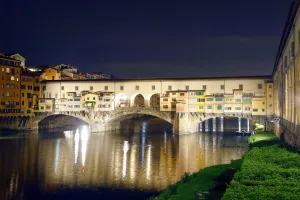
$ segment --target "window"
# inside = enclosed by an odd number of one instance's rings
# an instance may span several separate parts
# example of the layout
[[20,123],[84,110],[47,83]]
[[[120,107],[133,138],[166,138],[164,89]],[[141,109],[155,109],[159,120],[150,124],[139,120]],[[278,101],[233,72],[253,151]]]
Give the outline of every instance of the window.
[[218,105],[217,108],[217,110],[222,110],[222,106],[220,105]]
[[287,56],[285,56],[284,65],[285,69],[287,66]]
[[108,86],[105,86],[105,90],[108,90]]
[[64,86],[61,86],[61,90],[64,90]]
[[204,107],[203,106],[199,106],[199,109],[203,109]]
[[136,86],[135,89],[138,90],[139,90],[139,86]]
[[87,100],[89,100],[89,97],[87,97]]
[[221,97],[217,97],[216,96],[215,101],[222,101],[224,99]]
[[168,108],[168,105],[163,105],[163,108],[166,109]]
[[262,84],[258,84],[258,89],[262,89]]
[[152,90],[155,90],[155,85],[152,85]]
[[207,109],[212,109],[212,106],[207,106]]
[[197,98],[197,102],[205,102],[205,98]]
[[224,109],[229,111],[230,109],[231,111],[231,107],[225,107]]
[[14,76],[11,76],[11,79],[12,81],[15,80]]
[[270,109],[272,106],[272,104],[269,104]]
[[8,92],[7,91],[6,96],[10,96],[10,93]]
[[51,93],[50,94],[49,92],[48,97],[51,98]]
[[270,90],[272,87],[272,85],[269,85]]
[[242,102],[242,100],[240,99],[235,99],[235,102],[240,103],[238,102]]
[[55,94],[55,99],[59,98],[58,97],[58,94],[56,92]]
[[74,108],[80,108],[80,105],[74,105]]
[[272,95],[272,94],[270,94],[269,96],[271,99]]
[[1,87],[4,88],[4,84],[2,84]]
[[[40,106],[40,110],[44,110],[44,106]],[[24,103],[23,101],[22,103]]]
[[204,92],[202,91],[198,91],[197,90],[196,95],[200,96],[204,95]]
[[239,84],[239,89],[242,90],[243,90],[243,84]]
[[262,112],[266,111],[264,110],[266,109],[262,109]]
[[46,86],[43,86],[43,90],[46,90]]
[[32,90],[32,86],[29,86],[28,84],[28,90]]
[[176,95],[177,94],[173,92],[172,95]]
[[78,91],[79,89],[79,87],[77,86],[75,86],[75,91]]
[[265,105],[265,102],[262,102],[263,105]]
[[186,94],[184,93],[180,93],[180,96],[184,96]]
[[168,101],[168,98],[164,98],[163,101]]
[[253,109],[253,112],[258,112],[258,109]]
[[25,89],[25,85],[21,85],[21,89]]
[[39,83],[39,79],[37,78],[35,79],[36,83]]
[[220,85],[220,89],[223,90],[225,89],[225,86],[224,85]]
[[202,85],[202,89],[205,90],[207,89],[207,86],[206,85]]
[[10,69],[8,68],[6,68],[6,73],[10,73]]
[[174,105],[173,103],[172,108],[175,109],[176,107],[175,103]]
[[187,84],[185,87],[185,90],[189,90],[189,86]]
[[120,90],[123,91],[124,90],[124,86],[120,86]]
[[250,107],[245,107],[245,111],[250,111]]
[[236,110],[240,111],[241,109],[241,107],[235,107],[235,111]]
[[22,93],[22,97],[24,97],[24,93]]
[[168,90],[172,90],[172,86],[170,84],[168,87]]
[[[6,87],[9,88],[10,88],[10,84],[6,84]],[[25,89],[25,88],[24,87],[24,89]]]
[[94,96],[93,99],[94,100],[96,100]]
[[13,84],[11,84],[11,88],[15,88],[15,85]]
[[213,101],[213,98],[207,98],[206,101]]

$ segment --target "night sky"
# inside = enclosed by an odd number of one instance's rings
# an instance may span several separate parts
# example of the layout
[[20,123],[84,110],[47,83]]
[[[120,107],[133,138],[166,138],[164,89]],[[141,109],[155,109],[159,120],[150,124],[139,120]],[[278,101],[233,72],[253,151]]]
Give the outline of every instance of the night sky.
[[0,52],[7,53],[17,52],[25,57],[29,66],[50,65],[65,63],[77,66],[81,72],[101,71],[121,78],[152,77],[183,77],[265,75],[271,73],[280,39],[292,0],[201,0],[193,1],[139,0],[135,1],[125,0],[116,1],[112,0],[79,1],[57,0],[7,0],[1,2],[1,11]]

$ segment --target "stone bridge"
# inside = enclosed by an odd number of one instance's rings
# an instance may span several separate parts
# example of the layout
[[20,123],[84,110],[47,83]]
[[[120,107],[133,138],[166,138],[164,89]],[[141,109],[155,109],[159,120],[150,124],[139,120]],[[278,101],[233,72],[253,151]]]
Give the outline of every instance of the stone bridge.
[[[186,113],[164,112],[157,109],[140,107],[141,108],[133,107],[128,107],[126,108],[117,108],[112,111],[92,111],[86,112],[82,111],[78,112],[68,111],[53,112],[37,113],[30,117],[0,117],[0,126],[9,128],[33,130],[40,128],[54,128],[59,126],[59,124],[63,126],[64,122],[61,117],[68,116],[77,119],[82,122],[84,122],[90,126],[92,132],[99,132],[119,128],[120,122],[137,116],[148,115],[154,116],[164,120],[172,124],[174,132],[180,134],[199,132],[199,123],[215,117],[238,117],[248,119],[253,123],[258,122],[264,124],[271,119],[271,116],[254,116],[247,114],[225,114],[209,113],[211,114],[203,113]],[[46,120],[52,120],[51,126],[43,126],[41,122]]]

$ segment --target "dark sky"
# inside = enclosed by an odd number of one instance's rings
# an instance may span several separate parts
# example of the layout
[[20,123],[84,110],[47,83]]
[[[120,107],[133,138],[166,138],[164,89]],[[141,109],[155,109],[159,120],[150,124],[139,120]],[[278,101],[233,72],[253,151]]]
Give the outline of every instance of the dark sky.
[[193,1],[183,0],[179,1],[155,0],[115,0],[75,0],[71,1],[65,0],[9,0],[1,2],[0,52],[8,53],[17,52],[26,57],[28,65],[35,66],[46,64],[50,65],[63,63],[77,66],[80,71],[86,72],[99,71],[115,75],[122,78],[149,77],[226,76],[259,75],[271,74],[280,38],[289,9],[292,0],[201,0]]

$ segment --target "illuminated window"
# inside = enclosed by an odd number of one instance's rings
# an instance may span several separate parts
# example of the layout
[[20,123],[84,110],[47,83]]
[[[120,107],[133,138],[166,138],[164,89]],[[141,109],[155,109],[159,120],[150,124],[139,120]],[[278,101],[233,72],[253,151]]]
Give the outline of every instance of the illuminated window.
[[15,80],[14,76],[11,76],[11,80]]

